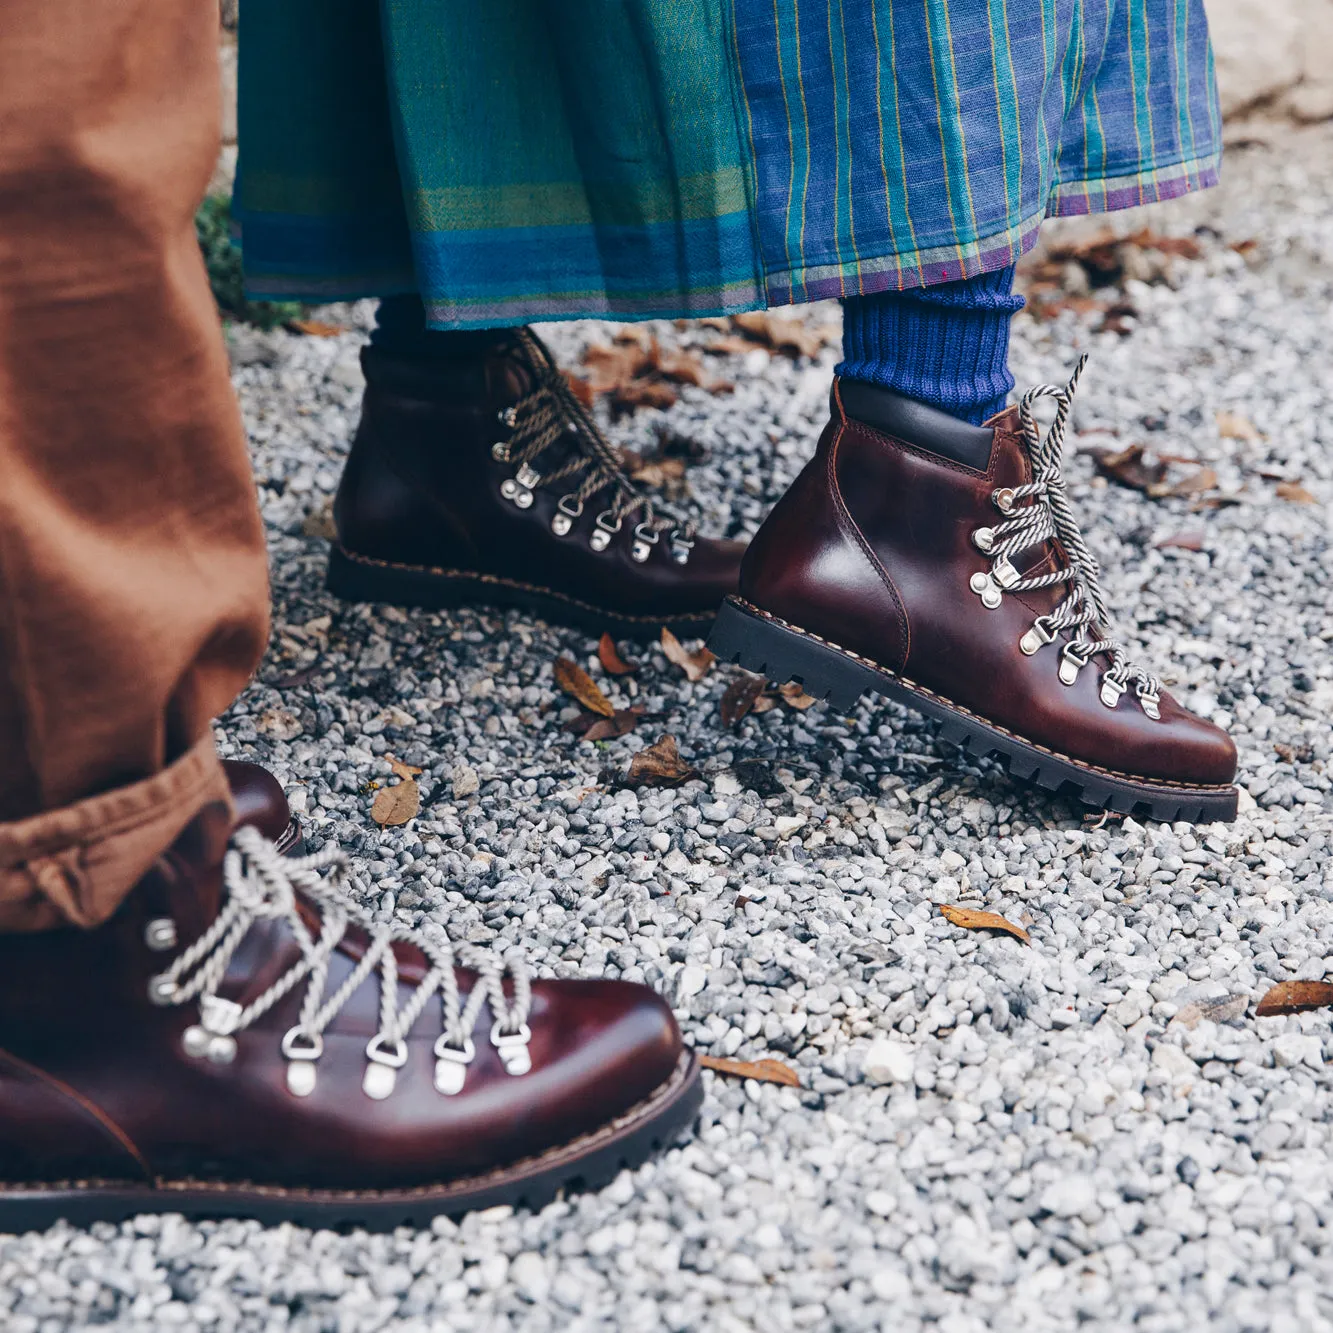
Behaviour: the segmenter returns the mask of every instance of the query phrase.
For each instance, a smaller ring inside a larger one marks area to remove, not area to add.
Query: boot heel
[[[756,614],[729,597],[720,610],[708,639],[708,648],[723,662],[736,663],[779,684],[799,680],[807,694],[828,701],[834,709],[845,710],[853,706],[865,690],[875,688],[878,678],[875,672],[816,640]]]

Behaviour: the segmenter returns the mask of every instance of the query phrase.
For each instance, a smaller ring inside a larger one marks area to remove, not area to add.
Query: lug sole
[[[1155,820],[1192,822],[1231,821],[1237,814],[1238,793],[1236,787],[1190,787],[1108,772],[1026,742],[949,703],[917,689],[885,669],[875,667],[849,653],[754,613],[730,597],[721,610],[707,643],[717,657],[781,683],[798,679],[807,693],[842,711],[851,707],[867,692],[890,698],[940,722],[943,738],[978,756],[996,755],[1006,760],[1010,775],[1054,792],[1067,789],[1086,805],[1127,814],[1142,813]]]
[[[336,597],[353,602],[377,602],[424,610],[445,610],[470,606],[518,609],[531,612],[550,623],[574,627],[595,634],[615,629],[621,637],[647,640],[657,637],[664,627],[679,635],[703,636],[715,619],[715,606],[688,614],[659,617],[627,615],[576,599],[553,589],[487,574],[403,565],[356,555],[335,544],[331,550],[325,585]]]
[[[363,1191],[327,1191],[226,1182],[166,1181],[142,1185],[108,1182],[0,1185],[0,1234],[45,1229],[61,1220],[80,1227],[96,1221],[118,1222],[145,1213],[179,1213],[190,1219],[242,1217],[268,1225],[289,1222],[314,1228],[357,1227],[372,1231],[426,1225],[437,1215],[453,1216],[503,1204],[540,1209],[563,1191],[596,1190],[610,1183],[622,1169],[634,1169],[671,1142],[696,1119],[704,1093],[697,1056],[687,1047],[671,1077],[646,1100],[605,1127],[578,1140],[489,1173],[434,1186],[397,1190]]]

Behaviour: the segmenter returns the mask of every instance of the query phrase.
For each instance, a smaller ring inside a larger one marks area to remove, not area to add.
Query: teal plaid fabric
[[[588,315],[631,317],[694,315],[931,284],[1008,266],[1031,244],[1043,216],[1107,210],[1166,198],[1214,183],[1222,141],[1203,0],[696,0],[486,0],[246,0],[241,25],[241,167],[235,203],[253,295],[312,299],[419,291],[438,327],[468,327]]]

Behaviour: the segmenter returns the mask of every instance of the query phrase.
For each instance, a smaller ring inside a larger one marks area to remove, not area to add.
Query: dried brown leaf
[[[777,695],[770,693],[764,693],[755,699],[750,712],[756,715],[763,714],[778,706],[779,700]]]
[[[703,1055],[698,1058],[702,1066],[719,1073],[757,1081],[770,1082],[791,1087],[799,1087],[801,1082],[795,1070],[778,1060],[767,1058],[756,1061],[746,1061]]]
[[[573,395],[580,404],[588,409],[594,406],[596,396],[591,384],[587,379],[565,371],[565,378]]]
[[[1221,411],[1216,414],[1216,422],[1219,434],[1223,438],[1229,438],[1247,441],[1260,441],[1266,437],[1254,424],[1241,414],[1229,411]]]
[[[331,541],[337,540],[337,530],[333,516],[331,500],[326,500],[320,508],[308,514],[302,523],[301,530],[304,535]]]
[[[765,689],[766,681],[764,677],[741,672],[729,684],[723,694],[720,705],[720,713],[723,724],[727,726],[735,725],[751,712],[757,700]]]
[[[784,704],[796,710],[803,712],[818,702],[816,698],[807,694],[801,684],[793,681],[780,686],[778,691]]]
[[[782,318],[763,311],[753,311],[731,317],[733,326],[760,343],[797,357],[817,357],[824,344],[823,335],[797,321]]]
[[[389,765],[393,773],[401,779],[405,780],[414,778],[424,772],[421,768],[404,763],[387,754],[383,757]]]
[[[314,319],[293,319],[287,323],[286,327],[291,331],[308,336],[321,337],[325,338],[338,336],[347,331],[343,326],[338,325]]]
[[[392,827],[404,824],[417,815],[420,809],[421,798],[418,783],[410,777],[393,786],[380,789],[375,796],[371,810],[371,818],[377,825]]]
[[[951,923],[966,929],[1006,931],[1025,943],[1030,943],[1029,935],[1022,927],[1018,926],[996,913],[947,904],[940,904],[940,911]]]
[[[631,674],[638,670],[638,664],[625,661],[619,654],[616,643],[608,633],[603,633],[598,644],[598,658],[603,669],[612,675],[618,676]]]
[[[1158,549],[1168,549],[1173,548],[1196,552],[1202,551],[1204,547],[1205,533],[1195,530],[1190,530],[1171,535],[1155,543]]]
[[[698,772],[679,755],[675,739],[669,734],[665,734],[652,744],[634,755],[624,782],[627,787],[677,787],[697,776]]]
[[[1317,503],[1316,497],[1297,481],[1280,481],[1275,487],[1275,494],[1282,500],[1293,503],[1312,504]]]
[[[1150,486],[1147,492],[1152,498],[1185,497],[1215,490],[1218,485],[1218,475],[1212,467],[1203,467],[1175,484]]]
[[[1293,1013],[1333,1005],[1333,983],[1321,981],[1303,981],[1297,980],[1278,983],[1261,998],[1255,1009],[1256,1016],[1268,1016]]]
[[[610,718],[602,718],[595,720],[583,734],[583,739],[592,742],[617,738],[632,732],[644,715],[644,709],[635,707],[628,709],[615,711]]]
[[[1152,488],[1164,484],[1167,473],[1167,465],[1159,460],[1150,464],[1145,461],[1144,445],[1134,443],[1121,450],[1092,449],[1096,468],[1099,473],[1118,484],[1149,494]]]
[[[641,407],[665,409],[675,404],[679,396],[677,390],[669,383],[646,379],[636,379],[617,384],[610,392],[610,401],[614,411],[633,411]]]
[[[610,718],[615,712],[614,707],[587,673],[570,658],[560,656],[553,665],[553,672],[556,684],[589,711]]]
[[[687,650],[670,630],[664,627],[661,631],[660,641],[663,652],[669,661],[678,666],[684,671],[691,682],[697,682],[703,678],[711,668],[715,660],[714,655],[703,645],[693,652]]]

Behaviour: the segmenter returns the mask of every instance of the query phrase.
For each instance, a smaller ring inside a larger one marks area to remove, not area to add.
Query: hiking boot
[[[503,331],[473,354],[425,359],[396,358],[370,345],[361,354],[367,383],[361,420],[335,502],[336,534],[327,575],[330,590],[345,598],[435,609],[467,604],[520,607],[558,623],[634,637],[653,637],[665,626],[679,633],[704,633],[726,594],[737,591],[742,543],[699,537],[690,523],[668,516],[624,473],[614,452],[540,341],[527,329]]]
[[[834,383],[831,418],[812,460],[757,533],[743,563],[740,594],[727,600],[708,643],[717,656],[778,680],[800,679],[806,691],[846,710],[867,689],[895,699],[943,722],[941,735],[975,752],[1005,757],[1010,773],[1052,790],[1066,787],[1086,804],[1168,820],[1231,820],[1237,807],[1235,746],[1224,732],[1181,707],[1114,639],[1096,562],[1080,533],[1065,489],[1061,449],[1078,370],[1065,389],[1042,385],[981,428],[880,388],[846,379]],[[1054,397],[1057,415],[1044,436],[1032,414],[1033,401]]]
[[[347,860],[337,849],[284,857],[300,838],[276,780],[251,764],[228,766],[245,822],[236,826],[221,803],[200,813],[103,928],[0,936],[0,1233],[169,1210],[190,1215],[235,1215],[321,1227],[348,1224],[385,1228],[502,1203],[539,1206],[567,1185],[597,1185],[641,1161],[692,1121],[702,1096],[697,1068],[666,1005],[646,987],[613,981],[531,981],[520,956],[451,945],[442,933],[374,922],[351,903]]]

